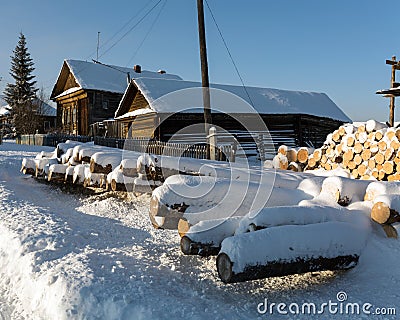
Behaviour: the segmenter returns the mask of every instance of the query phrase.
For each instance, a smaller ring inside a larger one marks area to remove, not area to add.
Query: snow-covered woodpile
[[[376,203],[381,200],[385,182],[364,181],[335,176],[324,177],[307,174],[292,173],[299,179],[291,179],[278,171],[275,186],[271,180],[271,176],[258,182],[251,181],[222,179],[217,177],[186,176],[178,175],[169,177],[162,186],[154,190],[151,202],[150,217],[154,226],[160,228],[177,229],[181,237],[181,249],[184,254],[205,256],[218,254],[217,269],[222,281],[227,282],[243,281],[267,277],[322,270],[348,269],[355,266],[374,225],[378,233],[394,236],[386,230],[396,230],[399,216],[393,212],[387,220],[376,221],[383,224],[383,229],[371,219]],[[400,187],[400,183],[392,182],[390,189],[394,191],[396,187]],[[396,200],[393,196],[393,202],[388,204],[388,208],[396,206]],[[269,176],[270,170],[266,169],[264,174]],[[376,200],[368,200],[371,196]]]
[[[365,123],[347,124],[343,125],[332,133],[328,135],[324,144],[321,148],[313,150],[308,148],[292,149],[285,146],[279,147],[278,152],[273,161],[272,165],[274,168],[287,170],[299,171],[320,169],[327,170],[343,169],[355,179],[389,181],[395,181],[400,180],[400,128],[388,128],[386,125],[374,120],[370,120]]]
[[[379,236],[397,238],[400,227],[400,182],[355,179],[346,168],[335,170],[309,170],[305,172],[294,172],[286,170],[273,170],[205,160],[149,155],[96,146],[90,143],[67,142],[59,145],[54,152],[38,154],[36,159],[23,159],[21,171],[51,182],[115,191],[151,193],[149,216],[154,228],[177,230],[181,238],[181,249],[184,254],[204,256],[217,255],[216,266],[221,280],[226,283],[321,270],[349,269],[355,266],[370,236],[374,233]],[[296,151],[285,150],[287,159],[307,167],[314,154],[308,149],[304,148]],[[391,135],[389,129],[370,130],[366,125],[365,134],[382,132],[382,139]],[[326,144],[319,150],[336,149],[342,142],[334,145]],[[396,129],[391,141],[396,141]],[[346,151],[356,148],[347,145]],[[352,129],[353,135],[360,126]]]
[[[153,189],[160,185],[159,182],[152,180],[152,177],[145,177],[139,172],[143,165],[145,157],[139,153],[94,145],[93,143],[83,143],[72,141],[68,141],[65,143],[60,143],[54,151],[50,153],[39,153],[34,159],[28,158],[24,158],[22,162],[21,171],[25,174],[29,174],[48,182],[60,184],[70,185],[75,187],[80,186],[87,188],[99,188],[104,190],[117,191],[128,191],[142,193],[151,193]]]

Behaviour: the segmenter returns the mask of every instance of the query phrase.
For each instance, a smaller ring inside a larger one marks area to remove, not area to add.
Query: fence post
[[[237,147],[237,143],[236,139],[234,139],[233,144],[231,146],[230,158],[230,162],[235,162],[236,158]]]
[[[209,130],[208,140],[210,151],[210,160],[216,160],[216,154],[217,138],[216,129],[215,127],[211,127]]]
[[[263,134],[260,133],[258,136],[257,146],[259,151],[260,157],[260,159],[263,163],[265,160],[265,150],[264,143]]]

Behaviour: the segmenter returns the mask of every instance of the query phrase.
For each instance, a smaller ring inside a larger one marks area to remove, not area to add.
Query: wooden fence
[[[136,138],[134,139],[120,139],[100,137],[94,137],[94,144],[99,145],[144,153],[180,157],[187,157],[199,159],[207,159],[207,151],[208,147],[206,143],[186,143],[164,142],[160,141]],[[221,161],[235,161],[235,146],[231,145],[219,145],[216,149],[216,160]]]
[[[93,141],[93,138],[89,136],[77,136],[69,135],[37,134],[31,135],[21,135],[16,138],[16,143],[19,144],[33,145],[42,146],[47,146],[56,147],[58,143],[64,142],[68,140],[72,140],[82,142],[88,142]]]
[[[139,152],[179,157],[188,157],[200,159],[207,159],[208,146],[204,135],[175,135],[167,142],[137,138],[131,139],[124,139],[104,137],[100,137],[61,135],[50,135],[36,134],[34,135],[22,135],[15,140],[19,144],[24,144],[56,147],[58,143],[64,142],[70,140],[85,142],[94,141],[94,144],[99,145]],[[239,158],[243,158],[254,157],[262,161],[272,157],[275,153],[275,149],[274,144],[269,134],[264,132],[246,132],[239,131],[225,134],[217,133],[217,142],[215,150],[216,155],[215,159],[219,161],[235,161]]]

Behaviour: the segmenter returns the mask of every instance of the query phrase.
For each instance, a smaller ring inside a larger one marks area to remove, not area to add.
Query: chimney
[[[160,70],[162,69],[158,70],[158,73],[160,74],[164,74],[167,72],[164,70]]]
[[[139,65],[134,65],[133,70],[137,73],[141,73],[141,66]]]

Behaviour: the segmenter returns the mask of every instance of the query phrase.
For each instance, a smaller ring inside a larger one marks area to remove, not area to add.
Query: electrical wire
[[[104,47],[109,43],[124,29],[136,18],[144,11],[144,9],[148,7],[154,0],[150,0],[131,18],[119,29],[105,42],[98,48],[100,49]],[[100,59],[103,56],[107,53],[114,47],[124,38],[135,28],[158,6],[162,0],[159,0],[141,19],[126,32],[110,47],[99,56]],[[84,71],[87,67],[83,67],[82,69],[75,71],[75,74],[78,74]],[[96,51],[94,51],[83,60],[86,60],[92,57]],[[45,87],[46,89],[52,87],[54,87],[54,85],[49,85]],[[116,69],[117,70],[121,72],[123,72],[123,71]],[[110,66],[108,65],[104,65],[108,67]],[[163,8],[166,5],[164,4]],[[161,13],[162,9],[160,12]]]
[[[99,47],[99,49],[103,49],[102,48],[107,46],[108,42],[109,43],[120,33],[136,18],[155,0],[149,0],[139,11],[138,10],[134,16],[133,16],[121,27],[109,38],[102,44]],[[97,50],[95,50],[89,54],[84,60],[86,60],[93,57]]]
[[[213,21],[219,33],[225,47],[233,65],[240,80],[243,88],[244,88],[245,92],[249,99],[250,103],[253,108],[255,108],[254,104],[248,91],[245,85],[242,77],[234,60],[232,55],[224,38],[222,32],[220,28],[209,5],[207,0],[205,0],[207,7],[211,15]]]
[[[143,39],[134,53],[131,57],[126,65],[127,66],[131,63],[136,56],[139,51],[148,37],[158,20],[166,5],[168,0],[165,0],[165,1],[157,15],[154,20],[148,31]]]
[[[163,0],[159,0],[141,19],[126,32],[112,45],[105,51],[99,56],[99,58],[103,57],[106,54],[112,49],[123,39],[131,32],[147,17],[162,1]]]
[[[98,57],[100,58],[110,51],[113,48],[124,38],[135,28],[161,3],[162,0],[160,0],[148,11],[147,11],[145,15],[134,25],[126,32],[111,46]],[[73,73],[78,74],[84,71],[88,67],[82,67],[84,68],[78,70]],[[139,15],[137,14],[129,21],[131,21]],[[120,29],[122,29],[128,24],[126,24]],[[95,53],[92,53],[89,57],[93,55]],[[150,2],[143,8],[147,7],[147,6],[151,1]],[[118,70],[119,71],[123,72],[124,71]],[[98,63],[97,60],[96,63]]]

